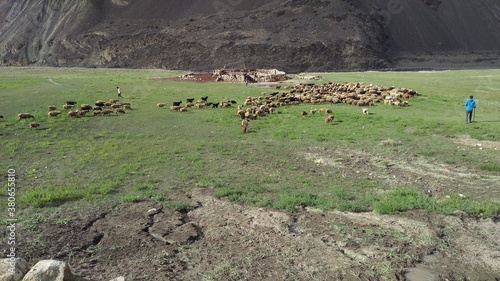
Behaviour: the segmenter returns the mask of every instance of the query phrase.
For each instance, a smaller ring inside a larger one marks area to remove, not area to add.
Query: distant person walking
[[[466,121],[465,119],[466,124],[471,123],[473,118],[473,113],[476,107],[476,103],[474,100],[472,94],[467,101],[466,99],[466,101],[464,105],[466,109]]]
[[[246,133],[248,125],[249,125],[249,120],[245,119],[243,119],[241,124],[241,128],[243,133]]]
[[[122,98],[121,91],[120,87],[117,87],[117,91],[119,99],[120,98]]]

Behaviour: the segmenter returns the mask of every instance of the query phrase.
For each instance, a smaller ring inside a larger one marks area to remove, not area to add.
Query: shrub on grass
[[[487,200],[489,201],[482,202],[478,202],[473,204],[469,204],[469,208],[467,208],[467,212],[477,216],[481,216],[485,218],[500,218],[500,203],[491,201],[492,200]]]
[[[145,198],[143,196],[135,195],[124,195],[126,196],[122,196],[121,199],[124,202],[135,203],[143,201],[145,201]]]
[[[168,202],[164,204],[164,207],[168,209],[173,209],[180,212],[186,212],[191,210],[195,207],[190,204],[192,203],[180,201],[174,201],[172,202]]]
[[[500,216],[500,203],[489,200],[482,202],[473,202],[468,198],[455,194],[450,196],[443,200],[438,201],[433,205],[431,210],[440,214],[448,215],[452,215],[458,211],[464,212],[476,216],[481,216],[485,218],[496,218]]]
[[[166,200],[167,199],[164,195],[151,191],[148,192],[143,195],[147,198],[147,199],[158,202],[162,202]]]
[[[318,198],[317,195],[308,192],[302,191],[283,191],[279,196],[275,202],[274,201],[273,207],[277,209],[283,209],[289,211],[294,211],[297,206],[304,207],[316,207]]]
[[[156,188],[155,186],[151,185],[144,184],[144,185],[135,186],[134,189],[138,191],[151,190],[155,190]]]
[[[384,197],[379,201],[374,203],[373,210],[381,214],[393,214],[409,210],[420,209],[424,209],[430,204],[430,200],[428,196],[422,193],[420,193],[412,189],[405,189],[399,188],[392,191]]]
[[[499,164],[492,163],[488,163],[484,164],[478,165],[481,170],[493,172],[500,172],[500,166]]]
[[[243,191],[238,189],[230,188],[222,188],[215,191],[213,195],[217,198],[222,198],[226,197],[227,198],[231,201],[241,201],[240,199],[243,194]]]
[[[33,189],[29,190],[20,198],[20,202],[29,205],[36,207],[42,207],[59,204],[63,203],[67,201],[81,199],[86,196],[85,192],[80,189],[70,188],[43,188],[39,189]]]

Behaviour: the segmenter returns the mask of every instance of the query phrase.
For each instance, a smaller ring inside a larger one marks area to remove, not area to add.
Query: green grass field
[[[331,108],[336,116],[332,125],[325,126],[324,115],[299,116],[302,110],[310,111],[312,105],[280,107],[275,114],[251,121],[248,134],[241,134],[236,108],[192,109],[185,113],[173,112],[166,108],[159,109],[155,105],[205,96],[211,101],[235,100],[241,105],[247,96],[258,96],[271,89],[236,84],[194,83],[154,79],[178,76],[183,72],[155,70],[87,69],[59,68],[0,68],[0,116],[1,169],[5,175],[8,169],[16,169],[17,185],[16,199],[22,212],[37,208],[36,212],[70,203],[87,205],[148,200],[159,201],[172,208],[190,209],[189,203],[171,201],[169,192],[201,188],[209,189],[215,197],[250,205],[294,211],[295,206],[305,206],[346,211],[374,211],[385,214],[419,209],[442,214],[453,214],[456,210],[486,217],[498,217],[500,213],[500,95],[500,70],[486,70],[423,72],[320,73],[322,80],[315,83],[338,82],[358,82],[415,89],[420,95],[409,101],[410,107],[396,107],[377,104],[369,109],[372,114],[363,116],[360,108],[343,104],[314,106]],[[92,104],[97,100],[116,99],[116,86],[121,86],[125,102],[130,102],[133,109],[122,115],[76,118],[65,116],[47,117],[47,105],[61,106],[68,100]],[[388,178],[368,176],[370,167],[359,161],[365,158],[373,165],[389,169],[394,164],[409,162],[408,172],[416,179],[410,179],[399,169],[397,176],[406,180],[392,181]],[[336,165],[320,165],[304,156],[311,151],[333,153],[332,163],[347,162],[345,155],[357,155],[359,171],[340,168]],[[478,105],[473,123],[466,126],[463,102],[473,94]],[[30,129],[28,120],[17,121],[17,113],[32,113],[41,128]],[[493,143],[492,147],[481,149],[459,143],[464,139]],[[451,173],[435,175],[443,167],[462,174],[456,177]],[[410,163],[419,163],[428,170],[419,173]],[[435,192],[430,197],[425,184]],[[7,203],[5,191],[0,198]]]

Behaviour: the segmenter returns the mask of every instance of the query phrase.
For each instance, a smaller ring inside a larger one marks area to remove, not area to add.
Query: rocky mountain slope
[[[393,68],[424,68],[498,67],[500,36],[497,29],[500,24],[500,4],[492,0],[484,0],[479,4],[473,1],[463,0],[444,1],[436,0],[303,0],[269,1],[215,0],[211,1],[193,0],[156,1],[152,0],[0,0],[0,65],[30,65],[142,68],[153,68],[207,70],[224,67],[233,68],[278,68],[289,72],[310,71],[386,69]]]

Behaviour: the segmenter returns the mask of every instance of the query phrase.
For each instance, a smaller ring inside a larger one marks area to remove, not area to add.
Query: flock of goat
[[[108,116],[114,113],[120,113],[124,114],[126,109],[131,110],[132,108],[130,103],[125,103],[121,102],[117,99],[112,99],[108,101],[97,100],[94,105],[88,104],[83,104],[77,105],[77,102],[73,101],[67,101],[61,108],[67,112],[67,116],[73,118],[77,118],[84,117],[92,111],[92,116]],[[48,111],[48,117],[55,117],[60,115],[64,112],[61,111],[57,111],[57,106],[53,105],[50,105],[47,107]],[[19,121],[25,119],[35,119],[35,116],[29,113],[19,113],[17,116]],[[31,122],[29,125],[30,128],[36,128],[40,127],[40,123],[36,122]]]
[[[237,116],[242,120],[241,127],[244,134],[247,130],[249,121],[275,112],[278,107],[290,105],[310,104],[312,105],[344,103],[362,107],[362,114],[368,114],[368,107],[383,101],[385,105],[408,106],[408,101],[402,101],[418,95],[416,90],[383,86],[366,85],[359,83],[329,83],[324,85],[308,84],[299,84],[283,88],[289,91],[280,91],[269,93],[264,92],[258,97],[247,97],[243,103],[237,106]],[[120,102],[117,98],[106,101],[99,100],[92,104],[78,104],[73,101],[68,101],[62,107],[68,117],[75,118],[84,117],[91,112],[93,116],[108,116],[114,113],[124,114],[127,110],[132,110],[130,103]],[[207,108],[225,108],[232,107],[238,103],[234,100],[229,100],[218,102],[208,102],[208,95],[196,101],[193,97],[186,99],[186,103],[182,105],[183,101],[174,101],[170,107],[170,111],[185,112],[190,108],[202,109]],[[308,112],[303,111],[299,114],[304,115],[320,113],[326,114],[325,124],[333,123],[334,117],[331,109],[324,107],[319,109],[312,109]],[[55,117],[61,115],[63,111],[57,111],[57,106],[49,105],[48,117]],[[18,120],[36,118],[30,113],[18,113]],[[36,128],[41,125],[36,122],[30,122],[30,128]],[[167,103],[156,103],[157,108],[165,108]],[[277,89],[282,88],[278,85]]]
[[[359,83],[330,83],[322,85],[308,84],[300,84],[286,88],[288,92],[274,92],[269,94],[263,91],[259,97],[247,97],[242,105],[238,105],[237,115],[242,119],[241,127],[244,134],[247,130],[249,120],[255,119],[273,113],[279,107],[289,105],[312,104],[316,105],[323,104],[336,104],[343,103],[362,107],[362,114],[369,115],[368,107],[383,101],[385,105],[404,106],[409,106],[408,101],[403,99],[409,99],[418,94],[415,90],[411,89],[382,86],[366,85]],[[191,107],[199,109],[206,108],[230,107],[238,102],[230,100],[215,103],[207,101],[208,97],[203,97],[195,102],[194,98],[186,99],[186,104],[182,106],[182,101],[172,103],[170,110],[180,112],[186,112]],[[334,116],[331,109],[323,108],[317,109],[312,109],[308,112],[304,111],[299,112],[303,116],[310,114],[323,113],[327,115],[325,119],[325,124],[329,124],[333,122]],[[164,103],[158,103],[157,107],[161,108],[167,105]],[[277,89],[282,88],[278,85]]]

